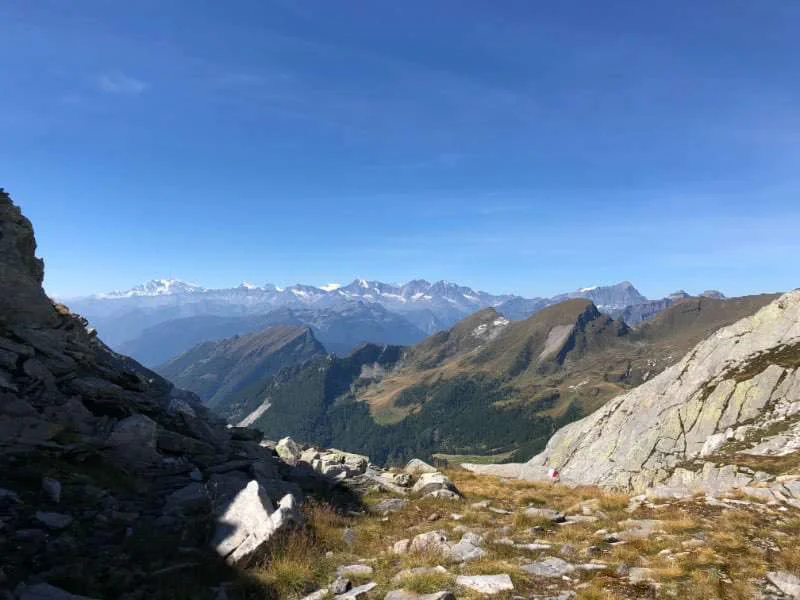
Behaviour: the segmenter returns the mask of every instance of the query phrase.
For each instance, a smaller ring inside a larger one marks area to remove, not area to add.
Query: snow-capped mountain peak
[[[125,298],[147,296],[156,296],[186,294],[205,292],[206,288],[198,285],[177,279],[155,279],[145,283],[134,287],[125,291],[115,291],[103,294],[97,294],[96,298]]]

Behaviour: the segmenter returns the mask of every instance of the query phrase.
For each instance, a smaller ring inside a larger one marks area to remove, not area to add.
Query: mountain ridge
[[[412,344],[423,336],[447,329],[470,314],[488,307],[494,307],[508,319],[521,320],[546,307],[568,299],[590,298],[601,311],[624,319],[630,326],[654,316],[680,298],[678,294],[659,300],[648,300],[628,281],[608,286],[590,286],[548,298],[526,298],[512,294],[492,294],[442,280],[432,283],[420,278],[401,285],[358,279],[346,285],[330,284],[319,287],[300,284],[283,288],[268,284],[259,286],[245,282],[234,288],[212,289],[174,279],[157,279],[124,291],[76,298],[68,300],[71,307],[85,316],[111,346],[155,366],[188,346],[175,348],[171,355],[153,359],[144,354],[137,354],[137,340],[148,329],[175,320],[206,315],[217,317],[251,317],[282,309],[320,311],[320,318],[331,319],[331,312],[344,312],[359,304],[382,308],[406,322],[404,336],[382,336],[367,329],[358,342]],[[346,352],[353,348],[329,337],[322,340],[329,349]],[[211,322],[209,335],[191,338],[195,342],[219,338],[214,333],[215,324]],[[314,320],[307,314],[306,323]],[[251,325],[244,330],[255,330]]]
[[[688,298],[670,307],[656,320],[633,328],[600,312],[591,300],[575,298],[547,307],[522,321],[511,321],[490,307],[474,313],[446,331],[438,332],[409,348],[367,345],[350,355],[319,357],[280,371],[260,389],[252,387],[216,406],[219,413],[235,423],[243,420],[273,436],[281,431],[298,438],[365,452],[379,461],[442,453],[457,454],[515,453],[529,456],[541,449],[556,427],[590,413],[611,398],[643,382],[677,362],[686,351],[713,330],[754,312],[773,298],[767,295],[730,300]]]
[[[131,355],[147,365],[155,368],[206,341],[218,341],[234,335],[249,334],[272,325],[298,325],[310,327],[327,350],[341,354],[347,354],[360,344],[366,342],[405,345],[413,344],[424,338],[425,334],[401,315],[388,311],[380,305],[356,302],[347,305],[340,310],[280,307],[264,314],[236,316],[200,315],[169,320],[147,328],[138,337],[118,345],[119,352]]]
[[[737,491],[800,507],[795,489],[800,493],[797,453],[800,443],[800,289],[779,296],[754,314],[716,331],[697,344],[677,363],[637,388],[617,397],[593,413],[555,432],[543,451],[524,463],[499,466],[464,464],[474,472],[534,480],[547,478],[549,469],[558,469],[565,483],[598,485],[660,497],[686,497],[701,492],[718,494]]]
[[[295,325],[275,324],[256,332],[219,341],[207,341],[178,356],[157,368],[157,372],[178,386],[196,393],[211,409],[229,394],[233,394],[250,386],[261,384],[274,373],[287,366],[304,363],[314,357],[326,354],[324,346],[317,340],[310,327]]]

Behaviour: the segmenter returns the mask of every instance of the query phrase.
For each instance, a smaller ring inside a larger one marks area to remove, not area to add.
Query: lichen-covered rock
[[[409,552],[421,552],[428,553],[433,552],[448,553],[450,546],[448,543],[446,534],[442,531],[437,530],[416,535],[412,540],[409,547]]]

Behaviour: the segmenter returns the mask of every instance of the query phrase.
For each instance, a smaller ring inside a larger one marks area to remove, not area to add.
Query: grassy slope
[[[461,339],[480,322],[493,318],[492,312],[482,311],[450,332],[435,335],[410,350],[402,367],[358,395],[369,404],[373,415],[380,422],[392,422],[415,411],[415,403],[407,397],[425,398],[419,387],[432,388],[449,379],[480,373],[497,379],[504,386],[506,403],[539,404],[541,415],[560,416],[574,403],[583,413],[591,412],[612,397],[652,377],[680,359],[689,349],[714,331],[754,312],[773,299],[773,294],[726,300],[689,298],[669,308],[653,320],[632,330],[620,322],[595,312],[587,300],[572,300],[545,309],[524,321],[511,323],[494,339],[484,345],[464,343]],[[564,345],[545,356],[550,333],[576,323],[574,331]]]
[[[700,499],[674,500],[627,510],[629,497],[587,486],[573,488],[560,485],[495,479],[453,470],[446,472],[465,496],[464,502],[428,499],[409,502],[407,507],[386,517],[373,513],[342,516],[323,503],[307,505],[308,526],[276,544],[271,558],[251,573],[256,583],[272,591],[266,597],[299,598],[309,591],[329,584],[334,579],[336,566],[364,562],[375,570],[369,579],[379,584],[369,597],[382,598],[389,590],[404,588],[421,594],[450,589],[459,598],[483,598],[455,584],[455,575],[508,573],[516,589],[493,596],[502,600],[573,590],[578,600],[676,597],[691,600],[751,600],[766,572],[777,570],[799,571],[800,563],[794,541],[800,533],[800,511],[791,508],[787,513],[755,501],[727,507],[707,504]],[[389,549],[396,541],[434,530],[443,531],[449,540],[458,540],[465,529],[485,536],[486,557],[459,565],[435,553],[392,554]],[[570,573],[569,579],[536,577],[521,570],[523,563],[554,555],[574,563],[603,562],[609,566],[606,570]],[[658,519],[664,532],[622,544],[610,544],[594,533],[598,530],[620,531],[626,519]],[[594,507],[595,522],[561,525],[524,516],[524,509],[529,506],[554,508],[568,514],[583,514],[581,503]],[[621,566],[648,568],[659,589],[647,583],[635,584],[616,568]],[[445,566],[447,573],[405,577],[397,582],[391,581],[403,568]],[[542,542],[553,546],[548,550],[532,551],[498,542],[507,537],[518,543]],[[371,506],[389,496],[375,491],[364,499]],[[485,500],[502,514],[472,503]],[[347,545],[343,532],[352,529],[354,543]],[[455,520],[450,514],[457,513],[462,518]]]

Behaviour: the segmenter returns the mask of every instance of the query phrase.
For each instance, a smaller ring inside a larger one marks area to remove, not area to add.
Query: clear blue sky
[[[540,295],[628,278],[652,298],[682,287],[694,292],[711,287],[735,294],[800,286],[800,4],[794,0],[514,1],[169,0],[116,1],[6,0],[0,4],[0,70],[4,76],[0,105],[0,181],[35,222],[49,292],[63,296],[128,287],[153,277],[174,276],[210,286],[236,285],[241,281],[319,284],[362,277],[393,281],[445,278],[491,291]]]

